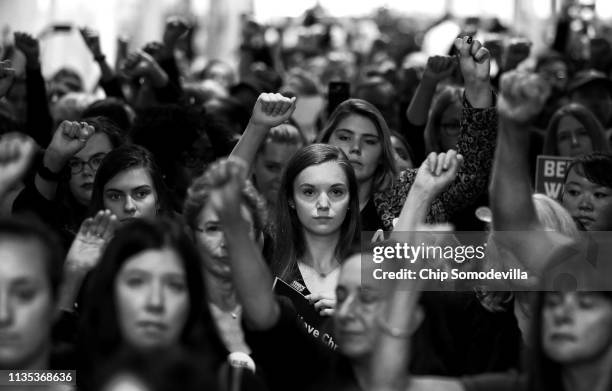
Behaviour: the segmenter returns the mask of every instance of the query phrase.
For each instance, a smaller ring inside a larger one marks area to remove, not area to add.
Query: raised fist
[[[428,58],[424,76],[425,77],[438,81],[442,80],[447,77],[451,75],[455,68],[456,68],[457,62],[454,57],[446,56],[432,56]]]
[[[70,158],[83,149],[89,139],[95,132],[94,127],[84,122],[63,121],[58,127],[47,150],[54,152],[57,156],[61,157],[62,161],[67,162]]]
[[[414,185],[416,188],[422,190],[435,197],[442,193],[455,179],[459,169],[463,161],[463,157],[452,149],[445,153],[437,153],[433,152],[429,154],[418,170]]]
[[[130,78],[135,78],[149,75],[153,70],[155,66],[155,59],[149,54],[141,50],[129,54],[124,63],[121,70],[124,74]]]
[[[190,27],[188,23],[184,18],[177,16],[173,16],[167,19],[165,28],[163,36],[163,43],[171,47],[175,45],[178,40],[187,33]]]
[[[250,121],[252,124],[269,128],[277,126],[289,120],[295,109],[296,97],[288,98],[276,93],[262,93],[258,98],[253,109]]]
[[[204,175],[206,176],[212,187],[210,191],[209,200],[213,209],[215,210],[222,221],[241,219],[242,188],[244,188],[248,170],[245,164],[237,160],[231,160],[221,159],[210,166]]]
[[[24,54],[28,63],[34,62],[38,62],[40,54],[40,49],[38,40],[33,37],[29,34],[22,32],[14,32],[14,38],[15,46]]]
[[[0,193],[12,188],[17,183],[20,181],[28,168],[36,150],[36,144],[34,140],[29,137],[19,133],[10,133],[0,137]]]
[[[529,40],[520,38],[513,38],[508,44],[505,49],[503,57],[503,70],[510,70],[516,68],[517,65],[529,57],[531,48],[531,43]]]
[[[502,75],[500,82],[500,94],[499,101],[497,106],[499,115],[505,119],[523,123],[529,122],[533,118],[541,112],[550,93],[550,85],[541,77],[537,74],[517,71],[510,71]]]
[[[86,27],[84,27],[79,29],[81,35],[85,43],[89,50],[95,58],[103,55],[101,48],[100,42],[100,38],[98,32]]]
[[[153,41],[146,44],[145,45],[142,49],[144,52],[150,55],[156,60],[158,61],[162,56],[164,52],[167,48],[162,43],[155,41]]]
[[[475,83],[477,84],[488,83],[490,78],[490,62],[491,56],[489,50],[484,47],[478,40],[474,40],[470,37],[466,36],[461,38],[456,38],[454,45],[459,54],[459,63],[466,85]]]

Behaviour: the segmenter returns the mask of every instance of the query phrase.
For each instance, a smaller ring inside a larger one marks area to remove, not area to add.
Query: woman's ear
[[[291,209],[295,209],[295,204],[293,200],[290,200],[289,199],[288,204]]]

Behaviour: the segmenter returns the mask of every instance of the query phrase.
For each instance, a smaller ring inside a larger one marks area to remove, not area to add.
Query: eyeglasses
[[[83,171],[85,165],[89,166],[92,171],[96,171],[98,169],[107,153],[100,153],[91,157],[88,161],[84,161],[80,159],[76,158],[69,161],[68,166],[72,175],[76,175]]]

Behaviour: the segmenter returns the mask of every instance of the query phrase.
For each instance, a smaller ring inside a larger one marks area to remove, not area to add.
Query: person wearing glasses
[[[92,192],[95,174],[103,159],[108,153],[125,142],[120,129],[111,121],[102,117],[85,118],[79,122],[73,121],[65,121],[60,124],[37,166],[35,176],[30,180],[26,180],[25,188],[16,199],[13,205],[13,213],[32,213],[36,215],[60,233],[67,243],[71,242],[81,223],[86,216]]]

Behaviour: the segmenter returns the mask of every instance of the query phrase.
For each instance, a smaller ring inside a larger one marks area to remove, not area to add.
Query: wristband
[[[37,172],[40,177],[46,180],[58,182],[61,178],[61,171],[60,173],[56,173],[47,168],[41,160],[40,164],[39,164]]]

